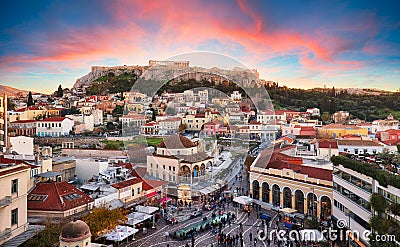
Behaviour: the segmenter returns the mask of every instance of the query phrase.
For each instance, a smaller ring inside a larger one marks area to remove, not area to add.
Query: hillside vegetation
[[[337,91],[333,88],[329,90],[318,90],[314,89],[310,90],[281,87],[277,84],[265,86],[274,104],[276,109],[290,109],[304,111],[308,108],[316,107],[321,109],[321,113],[327,112],[331,114],[339,110],[347,111],[354,117],[364,120],[369,121],[386,118],[391,113],[396,119],[400,119],[400,93],[384,93],[377,95],[362,95],[350,94],[345,90]],[[118,93],[126,91],[130,91],[137,78],[136,74],[125,73],[116,77],[112,72],[107,75],[99,78],[87,89],[87,94],[92,95],[104,95],[110,93]],[[244,96],[244,92],[239,86],[232,82],[228,82],[221,84],[215,84],[206,80],[200,81],[189,79],[163,85],[157,92],[182,92],[189,89],[203,87],[216,89],[229,95],[234,91],[238,89]],[[141,88],[141,92],[152,95],[154,89],[159,83],[152,81],[145,81],[146,88]],[[253,90],[260,90],[256,88]]]

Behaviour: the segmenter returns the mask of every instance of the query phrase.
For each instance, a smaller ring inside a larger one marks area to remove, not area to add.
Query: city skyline
[[[397,2],[387,1],[383,3],[368,1],[346,3],[340,1],[322,2],[298,2],[284,3],[268,2],[220,1],[216,3],[210,1],[180,2],[116,1],[57,2],[43,0],[18,6],[12,2],[5,3],[2,9],[0,64],[0,84],[23,89],[47,93],[53,92],[59,84],[71,88],[76,79],[88,73],[91,66],[136,65],[147,65],[149,59],[164,60],[179,54],[196,51],[206,51],[219,53],[238,59],[249,68],[257,69],[262,79],[276,81],[289,87],[301,88],[328,87],[334,86],[338,88],[356,87],[377,88],[394,91],[398,89],[400,57],[399,41],[400,35],[400,19],[396,12]]]

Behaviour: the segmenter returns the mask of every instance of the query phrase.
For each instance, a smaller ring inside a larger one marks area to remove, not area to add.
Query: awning
[[[297,210],[290,208],[285,208],[281,209],[278,211],[289,214],[293,214],[293,213],[297,212]]]
[[[210,193],[210,191],[206,188],[202,188],[204,189],[199,190],[200,193],[206,195]]]
[[[171,198],[164,196],[164,197],[160,199],[160,204],[168,202],[172,200]]]
[[[150,193],[145,195],[147,198],[151,198],[157,196],[158,194],[158,193],[154,191]]]
[[[95,191],[100,187],[98,185],[88,184],[84,184],[84,185],[79,188],[86,190]]]

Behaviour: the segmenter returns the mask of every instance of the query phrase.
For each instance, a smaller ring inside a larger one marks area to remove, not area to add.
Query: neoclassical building
[[[323,168],[324,166],[304,164],[302,157],[295,157],[288,155],[296,146],[290,146],[285,148],[275,149],[272,154],[267,151],[260,154],[253,163],[250,169],[250,193],[253,198],[283,208],[291,208],[296,210],[300,213],[317,216],[324,220],[331,215],[333,192],[332,193],[333,182],[331,169]]]
[[[214,158],[209,156],[209,155],[201,150],[200,144],[192,141],[181,135],[173,135],[164,138],[163,142],[156,146],[156,151],[152,154],[147,156],[147,171],[150,175],[163,180],[178,184],[181,183],[195,183],[200,178],[204,176],[206,168],[211,166],[214,162]]]

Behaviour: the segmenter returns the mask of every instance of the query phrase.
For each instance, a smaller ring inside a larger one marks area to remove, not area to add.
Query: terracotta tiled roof
[[[383,143],[390,146],[400,144],[400,139],[392,139],[390,140],[382,141]]]
[[[142,190],[147,191],[147,190],[151,190],[151,189],[159,187],[164,185],[168,183],[166,181],[154,180],[144,180],[143,178],[142,183],[143,181],[142,186]]]
[[[29,166],[28,165],[25,165],[21,166],[17,166],[11,169],[3,170],[5,171],[0,171],[0,177],[3,176],[13,173],[29,169]]]
[[[143,181],[139,178],[133,178],[128,180],[127,180],[117,183],[110,185],[113,187],[117,189],[125,188],[126,187],[130,186],[134,184],[137,184]]]
[[[289,169],[294,171],[298,173],[308,175],[309,177],[328,181],[332,181],[332,171],[325,169],[314,167],[296,164],[290,163],[291,162],[281,161],[277,160],[277,161],[270,162],[268,165],[268,168],[283,169]]]
[[[19,120],[15,121],[9,123],[11,124],[18,124],[29,123],[33,123],[37,121],[34,120]]]
[[[338,141],[337,139],[338,145],[358,146],[382,146],[382,145],[376,142],[369,140],[343,140],[339,139]]]
[[[170,135],[172,136],[165,137],[163,141],[159,144],[158,143],[157,147],[160,148],[177,149],[188,148],[196,147],[197,145],[186,137],[185,137],[181,135]]]
[[[312,126],[301,126],[301,131],[313,131],[316,129]]]
[[[145,167],[137,167],[132,171],[131,175],[137,177],[142,178],[146,175],[147,171],[147,168]]]
[[[65,117],[56,117],[52,118],[48,118],[39,120],[38,122],[61,122],[65,119],[67,118]]]
[[[327,148],[338,149],[338,143],[337,141],[323,140],[319,140],[318,142],[319,148]]]
[[[89,203],[94,201],[93,199],[72,185],[64,181],[62,182],[44,182],[36,184],[35,188],[29,193],[28,198],[27,206],[28,210],[53,211],[64,211],[72,209]],[[46,196],[44,200],[35,200],[35,196]]]
[[[181,118],[179,117],[172,117],[174,118],[169,118],[159,121],[162,122],[170,122],[181,121]]]

